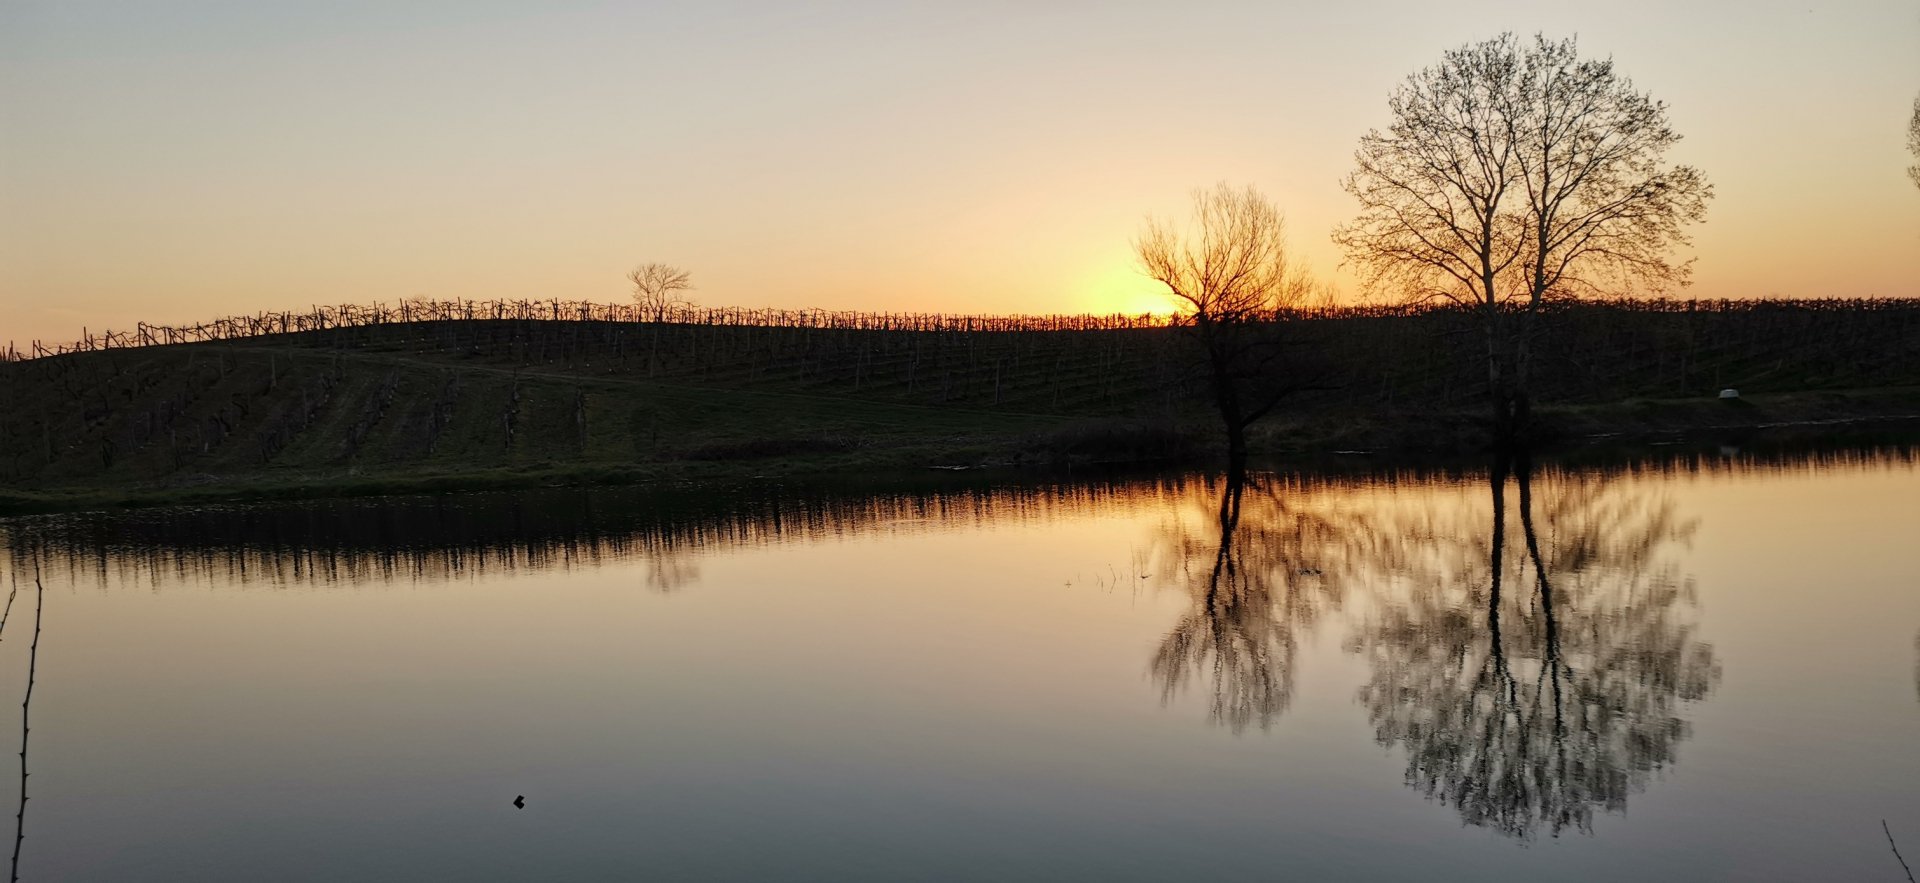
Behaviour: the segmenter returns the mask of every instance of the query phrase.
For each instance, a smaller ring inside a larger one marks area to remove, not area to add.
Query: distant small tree
[[[1184,230],[1151,218],[1133,244],[1143,271],[1169,289],[1184,327],[1201,346],[1210,391],[1227,433],[1230,460],[1237,464],[1245,458],[1247,429],[1274,409],[1286,395],[1300,388],[1286,377],[1286,352],[1278,327],[1283,311],[1303,305],[1317,293],[1310,273],[1290,256],[1280,209],[1252,187],[1236,190],[1223,183],[1193,193],[1193,221]]]
[[[664,321],[677,310],[693,307],[693,301],[681,293],[692,289],[689,273],[669,264],[650,262],[635,268],[626,277],[634,287],[633,295],[645,318],[657,322]]]
[[[1545,303],[1557,300],[1635,292],[1658,293],[1687,284],[1690,262],[1675,261],[1670,253],[1688,242],[1685,226],[1702,220],[1713,189],[1698,169],[1666,162],[1665,153],[1682,139],[1668,123],[1665,105],[1638,91],[1608,60],[1580,59],[1574,41],[1521,40],[1509,34],[1447,52],[1439,64],[1413,74],[1390,96],[1391,125],[1363,135],[1344,188],[1360,202],[1361,214],[1333,236],[1372,285],[1407,301],[1448,302],[1473,311],[1485,331],[1488,378],[1497,432],[1508,441],[1529,422],[1528,376],[1535,319]]]

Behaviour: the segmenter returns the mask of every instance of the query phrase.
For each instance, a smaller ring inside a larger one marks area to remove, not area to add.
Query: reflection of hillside
[[[1584,475],[1554,474],[1536,482],[1523,461],[1510,480],[1503,466],[1492,472],[1486,508],[1457,506],[1410,514],[1400,534],[1411,544],[1372,621],[1352,643],[1372,660],[1372,680],[1359,693],[1381,743],[1406,751],[1408,786],[1457,810],[1466,822],[1523,838],[1538,831],[1589,830],[1594,809],[1619,812],[1658,770],[1672,763],[1689,730],[1680,709],[1707,696],[1720,674],[1709,646],[1694,639],[1692,587],[1668,555],[1690,538],[1694,526],[1675,517],[1671,503],[1636,494],[1624,483]]]
[[[571,489],[239,506],[181,507],[141,511],[0,519],[0,553],[18,566],[34,555],[92,578],[137,576],[150,584],[212,578],[303,584],[401,579],[436,580],[515,570],[565,568],[645,556],[652,560],[655,587],[672,588],[697,578],[697,556],[718,549],[884,531],[909,531],[1038,519],[1114,505],[1172,505],[1195,492],[1185,478],[1094,479],[1089,481],[1021,480],[968,473],[885,481],[690,490]],[[1761,471],[1777,468],[1831,468],[1912,461],[1920,449],[1909,443],[1864,442],[1812,451],[1754,445],[1730,454],[1716,444],[1703,448],[1669,447],[1636,458],[1582,451],[1596,475],[1629,472]],[[1343,457],[1312,469],[1266,474],[1262,484],[1288,487],[1289,505],[1355,488],[1428,485],[1463,480],[1469,473],[1446,465],[1418,467]],[[1373,540],[1376,566],[1398,551]]]
[[[291,505],[197,507],[22,519],[0,523],[0,541],[17,567],[33,556],[78,574],[155,583],[213,578],[287,584],[446,579],[521,570],[563,569],[622,560],[645,560],[650,587],[668,591],[698,580],[697,557],[718,550],[882,532],[912,532],[1019,522],[1086,510],[1096,505],[1170,500],[1183,493],[1183,482],[1156,479],[1050,483],[958,482],[886,491],[821,486],[748,488],[732,492],[621,489],[575,490],[328,501]]]
[[[1191,598],[1191,607],[1168,632],[1151,660],[1150,671],[1168,701],[1198,678],[1207,682],[1212,719],[1238,732],[1253,724],[1266,729],[1288,706],[1294,686],[1294,662],[1302,632],[1312,628],[1324,610],[1340,607],[1364,532],[1356,516],[1335,505],[1339,495],[1296,493],[1276,481],[1249,481],[1237,470],[1219,485],[1217,507],[1198,527],[1176,521],[1159,539],[1156,567]]]

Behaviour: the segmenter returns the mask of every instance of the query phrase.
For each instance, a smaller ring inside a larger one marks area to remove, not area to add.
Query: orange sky
[[[1286,209],[1297,248],[1325,274],[1339,275],[1328,231],[1354,210],[1339,186],[1359,134],[1387,122],[1386,97],[1399,80],[1449,48],[1507,30],[1579,35],[1584,53],[1612,56],[1639,87],[1666,101],[1685,140],[1673,158],[1703,167],[1719,192],[1694,249],[1698,297],[1920,295],[1920,192],[1906,179],[1905,122],[1920,84],[1920,9],[1896,0],[1830,8],[1753,2],[1675,11],[1655,2],[1565,5],[1513,2],[1286,9],[1277,4],[866,3],[648,5],[486,2],[298,4],[27,2],[0,7],[0,340],[71,339],[80,329],[405,296],[623,299],[626,268],[659,259],[689,268],[704,304],[972,312],[1137,311],[1159,303],[1132,268],[1128,242],[1147,213],[1181,216],[1189,188],[1221,180],[1258,186]]]

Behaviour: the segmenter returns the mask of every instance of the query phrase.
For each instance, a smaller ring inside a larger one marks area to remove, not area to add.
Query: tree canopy
[[[1227,431],[1230,458],[1244,456],[1246,428],[1273,410],[1284,397],[1301,389],[1303,375],[1278,327],[1285,309],[1300,307],[1320,294],[1308,270],[1292,257],[1287,242],[1284,219],[1276,205],[1253,188],[1235,189],[1222,182],[1209,190],[1193,191],[1193,221],[1184,229],[1151,218],[1133,245],[1143,272],[1165,286],[1178,305],[1186,327],[1200,344],[1208,386]]]
[[[1363,136],[1344,188],[1361,203],[1359,216],[1334,234],[1371,285],[1407,300],[1443,300],[1490,310],[1517,304],[1532,308],[1547,299],[1640,290],[1658,294],[1686,283],[1689,267],[1671,253],[1688,242],[1685,226],[1702,220],[1713,189],[1698,168],[1667,163],[1666,153],[1682,139],[1669,123],[1665,105],[1636,90],[1609,59],[1582,59],[1573,40],[1522,39],[1508,34],[1447,52],[1439,64],[1411,75],[1390,97],[1391,125]]]
[[[634,287],[633,295],[636,302],[653,321],[664,321],[673,311],[693,306],[692,301],[681,293],[692,288],[688,272],[672,265],[651,261],[636,268],[627,274],[627,279]]]
[[[1278,207],[1252,187],[1236,190],[1223,182],[1210,189],[1193,191],[1193,221],[1185,231],[1166,222],[1151,218],[1133,246],[1146,275],[1165,285],[1182,313],[1198,323],[1235,322],[1268,317],[1282,307],[1297,305],[1313,292],[1312,280],[1303,265],[1293,260],[1288,249],[1284,218]]]

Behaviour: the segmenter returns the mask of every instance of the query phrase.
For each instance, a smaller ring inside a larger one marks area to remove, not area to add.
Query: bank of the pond
[[[270,468],[194,473],[147,481],[73,481],[39,487],[0,488],[0,515],[200,503],[312,499],[571,486],[672,484],[720,486],[745,482],[930,470],[997,470],[1038,472],[1118,465],[1202,465],[1220,458],[1219,446],[1207,423],[1101,419],[1040,422],[956,432],[945,424],[920,431],[897,425],[886,433],[775,432],[760,436],[732,434],[639,462],[540,460],[508,465],[440,461],[408,468]],[[1768,394],[1734,399],[1640,399],[1606,404],[1541,408],[1537,444],[1548,449],[1711,438],[1735,442],[1758,436],[1815,440],[1835,434],[1881,431],[1897,435],[1920,432],[1920,388]],[[1255,453],[1284,460],[1363,455],[1386,457],[1463,457],[1487,450],[1493,438],[1477,412],[1376,415],[1324,413],[1284,415],[1258,428]]]

